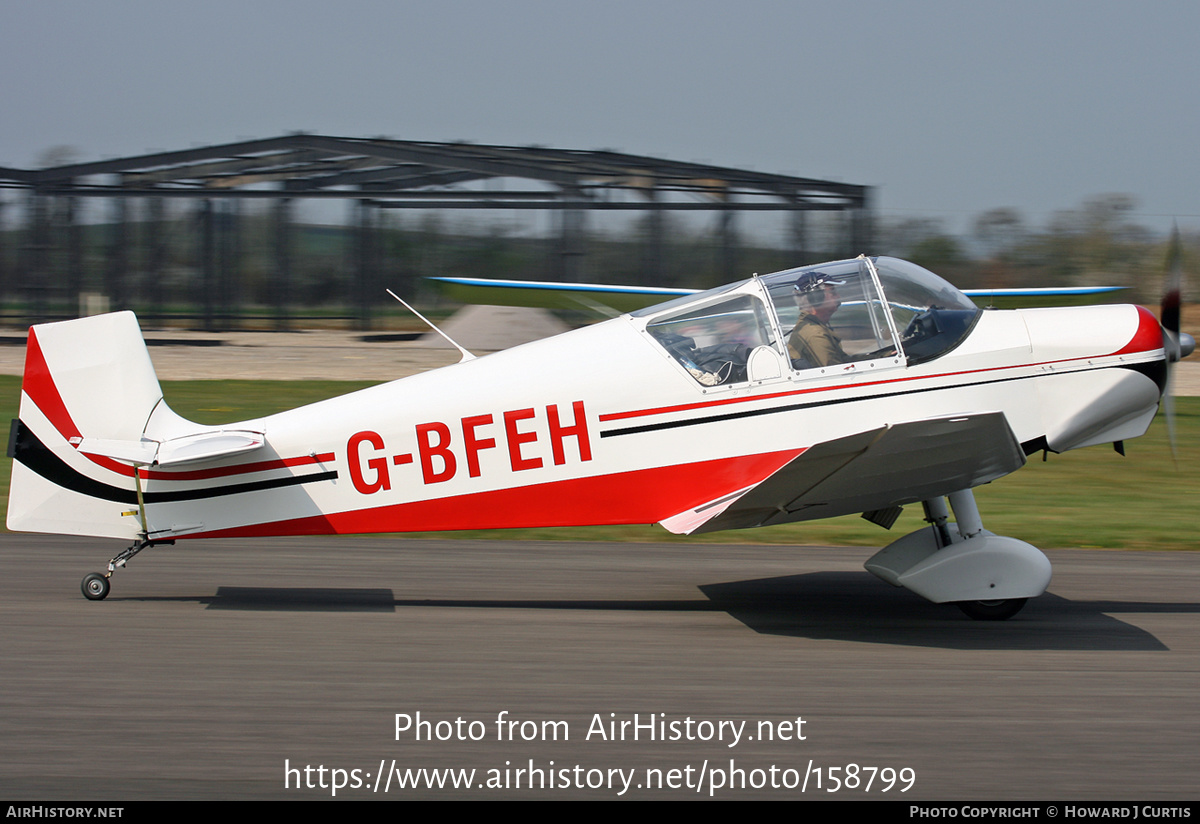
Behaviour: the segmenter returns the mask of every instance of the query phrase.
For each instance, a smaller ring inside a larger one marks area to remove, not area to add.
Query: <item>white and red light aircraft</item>
[[[859,513],[889,527],[903,505],[921,502],[931,526],[896,540],[867,561],[869,571],[937,603],[956,603],[974,618],[1006,619],[1050,583],[1050,563],[1036,547],[984,530],[971,489],[1014,471],[1034,452],[1122,442],[1145,433],[1166,388],[1168,363],[1191,352],[1192,338],[1161,326],[1148,310],[1128,305],[984,311],[935,274],[897,259],[862,257],[781,272],[686,296],[558,336],[257,420],[210,428],[182,419],[166,406],[136,320],[128,311],[30,328],[20,410],[8,447],[14,459],[7,525],[14,530],[122,538],[133,544],[81,584],[86,598],[104,599],[114,571],[147,546],[183,539],[655,522],[684,535]],[[843,351],[835,361],[814,364],[787,344],[812,284],[834,288],[840,305],[826,323]]]

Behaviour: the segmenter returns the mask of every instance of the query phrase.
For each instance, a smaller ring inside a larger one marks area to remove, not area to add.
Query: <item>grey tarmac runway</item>
[[[149,549],[116,574],[108,601],[84,601],[78,583],[121,547],[111,542],[3,534],[4,596],[0,604],[0,798],[37,801],[171,799],[329,799],[338,780],[337,799],[786,798],[933,800],[1195,800],[1198,794],[1197,720],[1200,716],[1200,554],[1052,550],[1055,576],[1049,592],[1007,623],[980,623],[877,581],[860,567],[870,549],[761,546],[482,542],[369,538],[222,541]],[[396,769],[475,770],[470,788],[400,789]],[[396,715],[419,714],[425,741],[396,730]],[[884,779],[907,768],[916,777],[912,789],[883,791]],[[632,720],[667,724],[633,738]],[[807,778],[807,789],[774,787]]]

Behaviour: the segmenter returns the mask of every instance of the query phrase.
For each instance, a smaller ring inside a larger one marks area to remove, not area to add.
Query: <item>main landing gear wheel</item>
[[[1028,600],[1024,598],[1019,599],[967,601],[957,602],[957,606],[969,617],[976,620],[1000,621],[1009,619],[1019,612]]]
[[[83,578],[81,585],[82,592],[85,598],[96,601],[105,599],[109,593],[110,589],[110,583],[108,578],[102,574],[98,573],[90,573]]]

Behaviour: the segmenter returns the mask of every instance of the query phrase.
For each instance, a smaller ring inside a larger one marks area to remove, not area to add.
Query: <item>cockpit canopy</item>
[[[721,287],[636,311],[632,317],[645,320],[645,331],[703,386],[734,384],[769,377],[820,375],[850,372],[860,367],[874,369],[930,361],[958,345],[967,335],[981,312],[970,299],[938,276],[914,264],[896,258],[860,258],[793,269]]]

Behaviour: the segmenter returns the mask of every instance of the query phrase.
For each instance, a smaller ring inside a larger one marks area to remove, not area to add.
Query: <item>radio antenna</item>
[[[433,323],[414,308],[389,289],[386,289],[387,293],[415,315],[441,336],[462,354],[460,363],[475,359],[477,357],[471,353],[451,338]]]

